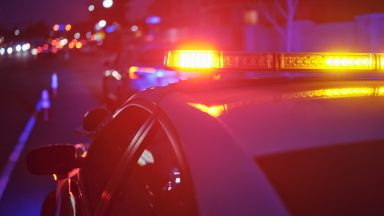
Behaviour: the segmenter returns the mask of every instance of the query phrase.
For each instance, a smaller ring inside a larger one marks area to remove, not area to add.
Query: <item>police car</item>
[[[115,110],[120,105],[127,99],[135,93],[140,90],[155,86],[164,86],[174,81],[170,81],[175,79],[175,72],[163,67],[163,63],[164,49],[160,48],[153,48],[153,47],[143,51],[125,51],[116,56],[114,61],[106,61],[105,63],[106,69],[103,74],[102,83],[102,91],[104,102],[111,110]],[[136,52],[140,52],[137,55]]]
[[[175,50],[167,53],[166,65],[177,71],[192,71],[197,78],[162,87],[153,88],[137,93],[123,104],[110,119],[105,115],[96,115],[101,121],[90,121],[94,127],[85,127],[96,132],[93,143],[88,146],[80,145],[64,145],[43,147],[28,154],[28,167],[33,173],[53,175],[58,183],[57,190],[47,198],[42,211],[54,215],[263,215],[384,215],[384,209],[384,111],[383,55],[366,53],[278,53],[262,54],[210,51]]]

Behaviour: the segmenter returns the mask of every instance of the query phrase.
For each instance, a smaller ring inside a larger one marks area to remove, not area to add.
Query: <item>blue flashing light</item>
[[[64,24],[59,24],[58,27],[59,25],[58,31],[66,31],[65,26]]]
[[[151,16],[146,18],[146,23],[149,24],[159,24],[161,22],[161,18],[158,16]]]
[[[109,25],[111,26],[107,26],[105,29],[105,30],[107,33],[111,33],[116,31],[116,26],[114,25]]]

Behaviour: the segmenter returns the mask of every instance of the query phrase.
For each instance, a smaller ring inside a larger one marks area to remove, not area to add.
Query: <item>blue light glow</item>
[[[157,16],[151,16],[146,18],[146,23],[149,24],[159,24],[161,22],[161,18]]]
[[[158,71],[157,73],[156,71],[156,76],[160,78],[164,76],[164,72],[162,71]]]
[[[116,31],[116,26],[114,25],[109,25],[111,26],[107,26],[105,29],[105,30],[107,33],[111,33]]]
[[[181,182],[181,178],[177,177],[175,180],[176,185],[177,184],[180,184]]]

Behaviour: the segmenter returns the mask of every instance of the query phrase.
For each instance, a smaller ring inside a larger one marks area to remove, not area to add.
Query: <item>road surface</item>
[[[66,60],[59,55],[55,57],[47,56],[36,60],[15,58],[11,59],[0,59],[0,99],[1,103],[0,110],[0,129],[1,133],[0,144],[0,173],[2,177],[7,176],[9,180],[0,197],[0,216],[39,215],[40,207],[45,196],[49,191],[54,190],[55,186],[53,179],[48,176],[33,176],[27,172],[25,161],[26,152],[33,148],[50,144],[55,144],[88,142],[88,139],[78,136],[73,132],[81,126],[83,114],[88,110],[101,105],[101,87],[102,63],[103,55],[85,55],[77,54]],[[40,99],[42,90],[51,88],[51,77],[54,72],[58,75],[59,86],[57,96],[50,98],[51,105],[48,121],[44,121],[40,114],[28,132],[26,128],[32,117],[37,103]],[[14,145],[19,144],[22,137],[27,138],[23,149],[18,149]],[[17,155],[18,150],[20,150],[20,156],[14,166],[10,166],[11,162]],[[6,175],[7,169],[12,171]],[[0,183],[0,195],[2,189]]]

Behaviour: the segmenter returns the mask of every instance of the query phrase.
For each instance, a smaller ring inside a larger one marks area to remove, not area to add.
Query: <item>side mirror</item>
[[[86,113],[83,120],[83,129],[87,131],[92,132],[96,131],[104,126],[112,117],[112,115],[110,111],[104,108],[96,108]]]
[[[26,162],[27,160],[27,167],[30,173],[37,175],[51,175],[56,174],[61,175],[65,175],[74,169],[80,167],[81,158],[77,158],[77,149],[75,145],[52,145],[31,150],[27,155]]]

